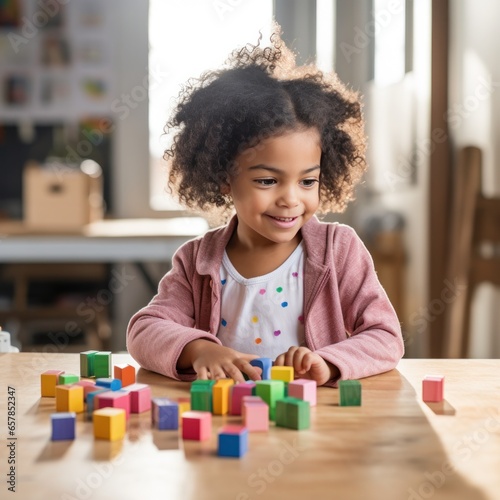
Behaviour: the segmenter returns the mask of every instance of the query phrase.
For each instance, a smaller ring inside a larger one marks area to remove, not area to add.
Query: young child
[[[293,366],[297,377],[315,379],[319,385],[334,385],[338,379],[357,379],[393,369],[405,351],[397,316],[377,278],[371,258],[357,234],[347,225],[319,222],[314,213],[342,210],[353,197],[353,188],[365,170],[363,123],[361,107],[356,94],[346,89],[334,75],[323,74],[314,67],[296,67],[294,57],[275,32],[268,48],[249,45],[232,53],[227,68],[206,73],[185,87],[167,129],[177,131],[171,148],[165,152],[170,164],[169,183],[185,206],[210,213],[215,209],[227,216],[235,210],[229,223],[183,245],[175,254],[171,270],[161,279],[157,296],[131,319],[127,335],[129,352],[145,368],[180,380],[232,378],[243,382],[243,373],[255,380],[260,378],[260,370],[249,363],[256,357],[270,357],[276,365]]]

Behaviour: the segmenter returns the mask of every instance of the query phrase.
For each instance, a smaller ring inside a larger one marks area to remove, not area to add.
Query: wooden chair
[[[448,302],[445,312],[444,357],[451,358],[462,358],[467,357],[470,340],[470,328],[471,306],[474,292],[477,285],[483,282],[490,282],[500,287],[500,198],[486,198],[481,194],[482,166],[482,154],[479,148],[470,146],[461,150],[459,154],[453,192],[449,256],[446,286],[454,288],[447,294]]]

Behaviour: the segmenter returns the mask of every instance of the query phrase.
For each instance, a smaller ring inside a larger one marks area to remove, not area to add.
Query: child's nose
[[[289,187],[284,187],[281,193],[278,203],[280,206],[293,207],[297,206],[299,203],[299,199],[298,190],[296,186],[287,186]]]

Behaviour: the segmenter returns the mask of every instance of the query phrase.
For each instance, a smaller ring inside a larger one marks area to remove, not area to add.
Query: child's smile
[[[237,243],[247,249],[277,244],[299,243],[300,239],[299,230],[315,213],[319,205],[319,185],[321,152],[319,132],[313,128],[289,132],[264,140],[256,146],[245,151],[236,158],[238,173],[230,179],[229,190],[238,216]]]

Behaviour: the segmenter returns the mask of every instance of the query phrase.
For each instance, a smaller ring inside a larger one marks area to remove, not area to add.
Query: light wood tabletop
[[[54,398],[40,398],[40,373],[51,368],[79,374],[79,358],[77,354],[18,353],[0,355],[0,421],[2,438],[0,460],[0,498],[68,500],[79,499],[105,500],[152,499],[213,500],[286,499],[342,499],[378,500],[463,499],[500,499],[500,360],[401,360],[397,370],[362,380],[362,407],[339,407],[337,389],[323,388],[318,389],[318,406],[311,410],[311,429],[298,431],[272,427],[265,433],[250,433],[249,452],[241,459],[220,458],[216,454],[217,429],[225,423],[240,421],[236,416],[214,416],[212,438],[205,442],[182,441],[177,431],[151,430],[150,412],[129,417],[126,439],[114,442],[93,439],[92,424],[77,414],[77,435],[74,441],[51,442],[50,414],[55,411]],[[180,397],[189,395],[189,385],[140,369],[137,382],[150,384],[154,396]],[[421,400],[421,380],[427,374],[445,375],[445,402],[425,404]],[[15,494],[9,494],[9,462],[15,458]],[[113,355],[113,363],[134,363],[127,354]],[[15,436],[9,436],[8,409],[15,419]],[[15,410],[12,414],[12,396],[15,400]]]

